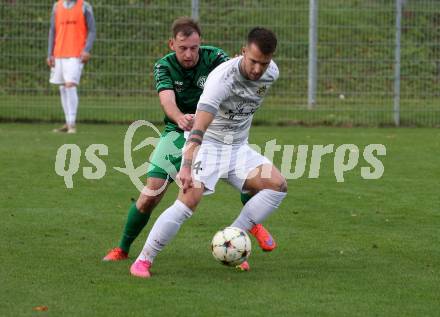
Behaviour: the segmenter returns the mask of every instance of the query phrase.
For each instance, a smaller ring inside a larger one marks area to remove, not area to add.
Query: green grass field
[[[341,100],[336,96],[327,96],[312,110],[307,109],[307,101],[303,98],[297,98],[279,97],[274,94],[269,96],[261,109],[256,113],[254,122],[275,125],[295,125],[356,126],[371,127],[394,126],[392,98],[372,98],[368,99],[351,97]],[[163,114],[156,95],[130,96],[119,97],[109,96],[84,96],[80,95],[80,102],[78,118],[79,122],[98,123],[126,123],[142,118],[157,123],[163,122]],[[58,95],[51,95],[0,95],[0,122],[28,121],[37,122],[60,122],[64,119]],[[407,126],[440,127],[440,100],[434,98],[428,99],[415,98],[401,100],[401,126]],[[52,89],[52,94],[57,91]]]
[[[77,135],[58,135],[50,132],[54,124],[0,124],[0,174],[2,182],[0,193],[0,264],[0,316],[324,316],[440,316],[440,268],[440,188],[439,181],[440,129],[371,129],[274,127],[254,127],[251,131],[251,141],[260,145],[276,137],[278,144],[356,144],[361,149],[372,142],[386,145],[387,155],[381,159],[386,170],[380,180],[363,180],[360,175],[360,166],[367,166],[363,159],[354,170],[345,174],[345,183],[337,183],[333,171],[333,155],[324,156],[319,179],[301,178],[289,181],[289,194],[279,210],[266,222],[280,246],[272,253],[263,253],[254,245],[250,273],[239,272],[216,263],[210,253],[210,240],[217,230],[231,223],[240,210],[239,195],[228,185],[220,183],[216,194],[205,198],[194,216],[185,224],[175,240],[159,255],[152,270],[154,277],[147,281],[129,276],[128,268],[139,252],[155,219],[176,197],[176,188],[172,188],[157,209],[146,229],[133,246],[129,262],[103,263],[101,259],[119,240],[130,197],[136,197],[137,193],[127,176],[113,170],[114,166],[123,166],[123,140],[127,125],[80,125]],[[54,172],[56,150],[65,143],[76,143],[82,150],[81,170],[73,177],[74,189],[67,190],[62,178]],[[86,180],[82,175],[82,168],[90,165],[84,158],[85,149],[92,143],[105,143],[109,149],[108,156],[102,157],[107,167],[106,175],[100,180]],[[138,166],[147,152],[135,156]],[[46,306],[48,311],[35,311],[36,306]],[[274,161],[279,164],[281,158],[279,152]],[[310,161],[309,155],[306,171],[307,176]]]

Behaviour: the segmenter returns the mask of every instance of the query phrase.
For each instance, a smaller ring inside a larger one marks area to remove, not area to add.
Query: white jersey
[[[247,142],[248,137],[253,115],[261,105],[264,97],[271,85],[279,77],[279,71],[277,66],[272,60],[263,76],[258,80],[253,81],[245,78],[238,68],[243,57],[241,56],[223,63],[215,68],[209,75],[205,83],[203,92],[198,103],[197,109],[209,112],[215,115],[214,119],[208,128],[205,134],[205,139],[216,142],[239,144]]]

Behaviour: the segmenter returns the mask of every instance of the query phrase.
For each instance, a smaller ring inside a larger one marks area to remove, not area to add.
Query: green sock
[[[126,223],[121,240],[118,246],[123,250],[128,253],[131,245],[148,222],[150,217],[151,213],[143,213],[138,210],[134,201],[129,209]]]
[[[241,196],[240,196],[242,204],[245,205],[253,196],[247,193],[241,193]]]

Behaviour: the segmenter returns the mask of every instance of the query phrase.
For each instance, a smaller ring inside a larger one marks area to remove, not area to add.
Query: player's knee
[[[202,197],[202,194],[200,194],[197,192],[193,190],[189,192],[188,192],[185,194],[184,195],[181,191],[179,194],[178,199],[181,201],[189,208],[194,212],[196,210],[197,206],[200,201]]]
[[[184,204],[194,212],[195,211],[200,200],[195,197],[188,197],[183,201],[184,203]]]
[[[142,190],[137,201],[136,205],[138,209],[142,212],[151,212],[161,200],[163,196],[167,189],[165,182],[165,180],[161,179],[151,178],[147,178],[146,184]]]
[[[285,178],[278,169],[275,169],[274,176],[272,179],[274,180],[275,184],[275,190],[281,192],[287,192],[287,182]]]
[[[271,179],[269,187],[270,187],[270,189],[281,192],[287,192],[287,183],[286,179],[283,176],[279,175],[281,176]]]
[[[160,195],[153,196],[147,195],[141,193],[141,194],[136,203],[136,207],[142,212],[151,212],[154,207],[159,203],[161,199]]]
[[[73,82],[68,82],[63,85],[67,88],[75,87],[77,85]]]
[[[282,192],[287,192],[288,188],[286,179],[283,177],[282,181],[279,185],[279,191]]]

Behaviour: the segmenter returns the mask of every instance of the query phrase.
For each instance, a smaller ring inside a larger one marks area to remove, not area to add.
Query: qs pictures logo
[[[360,167],[360,177],[367,180],[379,179],[383,176],[385,169],[380,157],[386,155],[386,147],[382,144],[369,144],[363,147],[359,147],[354,144],[342,144],[338,146],[334,144],[320,145],[278,145],[275,138],[266,142],[264,148],[254,144],[250,145],[254,150],[268,158],[271,161],[275,161],[277,151],[281,157],[280,171],[286,179],[294,180],[303,177],[311,179],[319,179],[323,156],[330,156],[333,162],[333,173],[337,182],[345,182],[345,175]],[[171,163],[171,159],[179,160],[182,155],[182,149],[176,146],[177,139],[181,137],[181,133],[173,131],[161,136],[160,131],[150,122],[143,120],[138,120],[129,126],[125,134],[123,150],[125,167],[112,167],[117,171],[129,177],[130,181],[139,191],[151,196],[159,195],[166,187],[171,179],[176,180],[177,171],[175,165]],[[57,149],[55,164],[55,173],[64,178],[65,186],[69,189],[73,188],[73,177],[79,170],[82,152],[79,146],[75,144],[64,144]],[[90,144],[84,152],[85,159],[92,165],[83,167],[82,172],[84,178],[97,181],[105,176],[107,167],[101,157],[109,155],[109,147],[104,144]],[[160,188],[154,191],[144,187],[143,180],[150,167],[158,167],[169,175],[168,181]],[[221,149],[222,155],[211,155],[220,162],[212,162],[212,166],[219,166],[228,165],[231,160],[232,147],[230,148],[233,143],[230,135],[225,132],[224,144]],[[155,150],[147,161],[136,167],[133,158],[132,153],[152,146]],[[135,135],[141,127],[143,135],[153,135],[146,138],[134,147],[132,143]],[[263,171],[262,176],[270,177],[271,173]],[[241,175],[244,180],[252,175]],[[210,150],[212,154],[217,148]],[[218,173],[223,172],[219,167]]]
[[[152,191],[145,188],[141,179],[146,173],[151,163],[147,161],[135,168],[132,153],[150,146],[157,148],[161,134],[159,130],[150,122],[143,120],[138,120],[131,124],[127,130],[124,139],[124,167],[112,167],[116,170],[128,176],[133,184],[139,191],[143,191],[149,195],[155,195],[160,193],[167,186],[167,181],[164,186],[156,191]],[[79,146],[75,144],[65,144],[57,149],[55,164],[55,170],[56,174],[64,178],[64,182],[67,188],[73,188],[73,177],[79,170],[80,163],[82,154]],[[83,177],[90,180],[95,180],[103,178],[105,176],[107,169],[106,165],[100,157],[109,155],[108,145],[102,144],[92,144],[87,147],[84,155],[86,160],[93,166],[83,167]],[[151,129],[156,136],[146,138],[141,142],[133,147],[132,143],[137,130],[142,127],[147,127]],[[166,171],[173,179],[177,173],[175,167],[171,164],[167,164],[166,158],[155,159],[155,164]],[[179,136],[179,132],[172,132],[167,134],[165,138],[166,144],[174,144],[174,142]],[[175,147],[166,149],[176,155],[180,154],[181,150]]]

